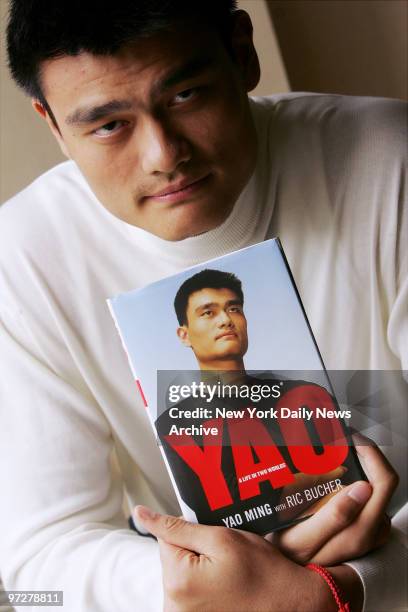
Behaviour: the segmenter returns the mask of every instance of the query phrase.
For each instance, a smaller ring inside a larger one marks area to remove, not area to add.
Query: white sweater
[[[160,563],[156,543],[129,530],[121,508],[124,487],[131,507],[140,502],[170,513],[179,514],[176,499],[105,301],[114,294],[142,286],[191,265],[279,234],[324,360],[328,369],[408,369],[408,293],[407,208],[403,209],[404,104],[399,102],[336,96],[298,94],[259,99],[252,103],[259,140],[257,169],[228,218],[218,229],[172,244],[116,219],[100,205],[73,162],[66,162],[47,172],[0,209],[1,402],[0,407],[0,569],[7,589],[62,589],[68,612],[119,612],[160,610],[162,598]],[[366,610],[403,610],[405,598],[402,581],[394,578],[404,573],[404,554],[397,530],[389,545],[353,564],[366,585]],[[384,449],[405,479],[406,432],[400,431],[398,442]],[[402,507],[406,484],[402,484],[394,506]]]

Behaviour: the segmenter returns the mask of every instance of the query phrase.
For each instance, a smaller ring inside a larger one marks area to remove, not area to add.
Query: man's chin
[[[227,218],[233,209],[234,203],[226,204],[228,198],[215,195],[201,197],[170,206],[156,206],[153,201],[149,207],[139,209],[142,214],[134,216],[133,224],[140,227],[150,233],[168,241],[179,241],[207,233],[222,224]],[[218,205],[221,200],[222,206]]]
[[[202,235],[214,229],[223,223],[227,217],[229,211],[225,211],[224,215],[217,214],[210,217],[199,217],[186,215],[186,218],[180,218],[182,215],[174,215],[173,219],[171,214],[167,215],[163,215],[163,217],[167,216],[167,222],[150,224],[143,229],[164,240],[174,242]]]

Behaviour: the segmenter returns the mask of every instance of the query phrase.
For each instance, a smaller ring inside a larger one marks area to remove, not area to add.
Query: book
[[[135,392],[140,393],[151,423],[184,517],[191,521],[248,530],[263,535],[305,519],[346,485],[366,478],[358,460],[347,425],[351,410],[341,408],[336,399],[279,239],[272,239],[195,266],[142,288],[112,297],[108,303],[136,382]]]

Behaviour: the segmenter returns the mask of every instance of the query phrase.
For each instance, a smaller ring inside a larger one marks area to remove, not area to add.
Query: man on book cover
[[[217,270],[206,269],[186,280],[179,289],[175,298],[174,305],[179,324],[177,334],[181,342],[187,347],[191,348],[201,370],[230,370],[244,373],[245,368],[243,359],[248,347],[247,323],[244,311],[244,297],[241,282],[234,274]]]
[[[378,448],[360,444],[370,483],[361,481],[341,491],[313,517],[285,531],[273,545],[254,533],[183,522],[174,492],[106,304],[107,298],[279,235],[328,370],[407,369],[408,359],[406,221],[404,160],[406,156],[406,105],[399,100],[297,92],[251,97],[260,79],[260,68],[249,15],[232,0],[2,0],[1,10],[9,9],[6,50],[11,73],[67,159],[45,173],[1,207],[0,282],[1,419],[0,432],[0,572],[7,590],[64,590],[64,607],[70,612],[159,611],[164,598],[166,610],[325,612],[338,608],[323,577],[304,567],[310,560],[328,568],[355,611],[404,608],[403,581],[393,577],[405,575],[401,524],[407,495],[402,481],[392,501],[393,529],[390,536],[386,512],[398,478]],[[244,320],[233,312],[237,325],[215,341],[221,362],[244,360]],[[384,450],[403,478],[405,473],[404,411],[392,409],[393,444]],[[158,515],[139,514],[139,521],[160,543],[129,530],[123,506],[125,496],[132,511],[139,502],[152,506]],[[24,110],[18,101],[13,119],[7,122],[6,163],[14,157],[18,173],[24,169],[13,139]],[[154,305],[141,323],[149,330],[157,325]],[[302,2],[270,3],[285,15]],[[309,3],[309,5],[368,6],[397,3]],[[140,358],[154,357],[151,344],[139,345]],[[36,161],[47,156],[34,138]],[[207,364],[204,347],[196,347],[202,363]],[[360,19],[354,35],[360,42]],[[326,47],[314,57],[325,58]]]

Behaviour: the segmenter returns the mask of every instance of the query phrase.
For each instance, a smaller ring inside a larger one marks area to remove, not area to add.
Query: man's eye
[[[203,311],[201,315],[202,317],[207,316],[207,317],[211,315],[212,313],[212,311],[210,310],[205,310],[207,311]]]
[[[110,122],[95,130],[93,133],[98,136],[106,137],[111,135],[119,131],[125,124],[125,122],[120,120],[115,120]]]
[[[197,88],[190,88],[179,93],[175,96],[174,96],[172,100],[172,104],[180,104],[189,100],[195,96],[197,92]]]

